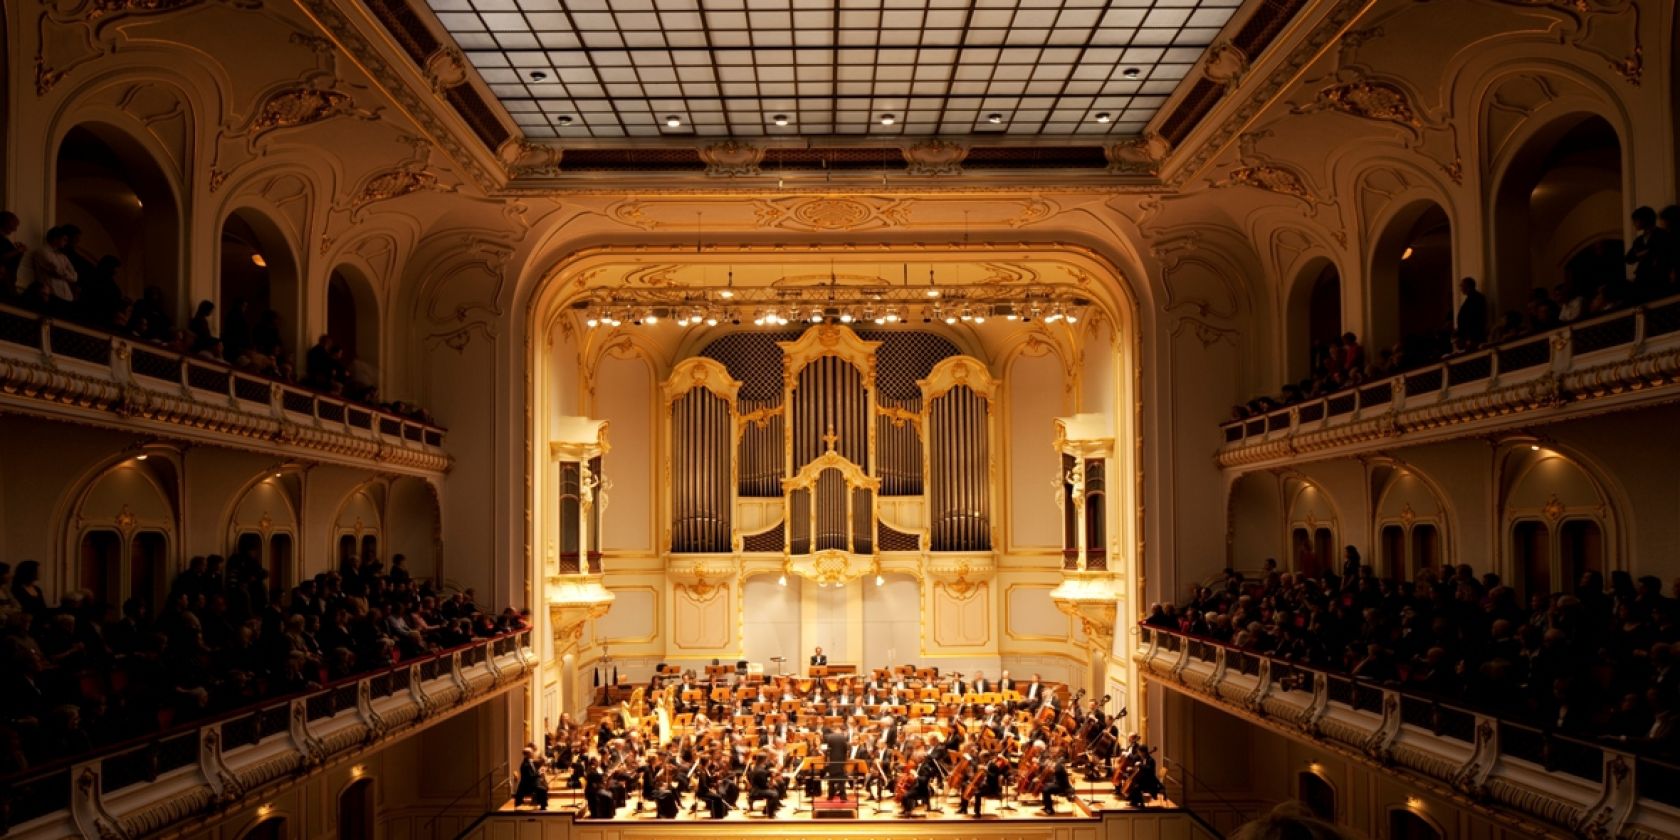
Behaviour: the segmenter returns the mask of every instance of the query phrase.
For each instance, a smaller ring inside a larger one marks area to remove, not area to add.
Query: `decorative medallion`
[[[910,146],[901,148],[901,152],[907,164],[907,174],[913,176],[927,176],[960,175],[962,171],[962,163],[969,152],[968,146],[939,139],[932,139]]]
[[[704,147],[698,150],[699,157],[707,165],[706,174],[713,177],[732,177],[755,176],[760,174],[760,165],[767,150],[752,144],[732,139]]]
[[[260,106],[250,128],[255,137],[273,130],[307,125],[342,116],[350,116],[365,120],[378,119],[378,111],[359,108],[349,95],[335,90],[312,88],[291,88],[272,93]]]
[[[871,209],[861,202],[846,198],[829,197],[812,199],[793,206],[790,216],[799,223],[822,230],[843,230],[857,227],[871,216]]]
[[[1547,502],[1542,509],[1542,513],[1548,521],[1555,523],[1565,513],[1565,507],[1556,494],[1552,494]]]
[[[1293,108],[1294,113],[1300,114],[1329,110],[1367,119],[1398,124],[1416,131],[1424,126],[1407,93],[1395,84],[1377,81],[1360,80],[1334,84],[1320,90],[1313,102]]]

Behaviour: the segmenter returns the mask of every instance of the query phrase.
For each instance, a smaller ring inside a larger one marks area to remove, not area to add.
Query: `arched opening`
[[[380,340],[378,302],[367,279],[352,267],[341,266],[330,274],[327,291],[327,334],[344,353],[343,364],[350,375],[345,391],[355,398],[365,398],[380,385]]]
[[[1587,314],[1596,295],[1602,291],[1606,300],[1626,300],[1623,248],[1622,149],[1616,130],[1604,119],[1591,113],[1573,113],[1555,119],[1528,138],[1506,166],[1495,193],[1492,221],[1496,297],[1501,311],[1523,311],[1529,297],[1551,297],[1560,307],[1579,297],[1581,314]]]
[[[377,814],[372,778],[360,778],[349,785],[339,794],[338,811],[338,839],[343,840],[374,840]]]
[[[1334,787],[1319,774],[1311,771],[1303,771],[1297,774],[1297,797],[1316,818],[1333,823],[1336,819],[1336,793]]]
[[[175,533],[175,504],[172,498],[173,472],[162,458],[152,458],[149,463],[131,458],[97,476],[80,496],[71,516],[70,548],[75,563],[71,579],[75,588],[88,590],[99,604],[118,606],[131,599],[154,611],[160,607],[173,570],[171,554]]]
[[[1341,280],[1339,270],[1327,258],[1313,261],[1303,270],[1291,296],[1290,313],[1290,345],[1287,349],[1289,377],[1294,381],[1313,375],[1331,341],[1343,334]]]
[[[1453,311],[1453,258],[1451,224],[1443,208],[1432,201],[1421,200],[1402,208],[1384,227],[1370,256],[1370,337],[1366,343],[1375,350],[1402,342],[1401,365],[1436,359],[1450,349],[1449,336]]]
[[[1437,827],[1419,815],[1408,809],[1395,808],[1389,811],[1388,830],[1388,840],[1439,840],[1443,835]]]
[[[1617,568],[1614,545],[1616,507],[1585,467],[1557,450],[1534,446],[1517,448],[1507,456],[1503,466],[1502,517],[1514,586],[1526,597],[1571,590],[1584,572],[1593,571],[1607,574]]]
[[[287,239],[278,226],[263,214],[245,208],[228,215],[221,228],[218,286],[219,307],[213,322],[220,331],[225,359],[255,372],[273,375],[295,359],[299,304],[298,266]]]
[[[289,840],[287,819],[283,816],[273,816],[262,820],[251,827],[242,835],[241,840]]]
[[[118,326],[118,316],[126,301],[144,301],[137,308],[144,317],[146,337],[168,338],[174,325],[181,321],[182,272],[180,266],[180,216],[175,195],[163,169],[141,143],[113,125],[86,123],[70,129],[59,144],[54,173],[54,219],[41,226],[74,225],[81,233],[72,239],[72,263],[77,272],[79,312],[90,322],[109,329]],[[132,329],[133,313],[122,326]]]

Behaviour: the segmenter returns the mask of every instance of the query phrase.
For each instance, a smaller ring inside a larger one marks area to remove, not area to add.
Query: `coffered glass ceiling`
[[[1015,140],[1037,137],[1072,139],[1138,134],[1216,36],[1243,0],[429,0],[431,8],[530,139],[787,137],[839,135],[863,137],[1000,135]]]

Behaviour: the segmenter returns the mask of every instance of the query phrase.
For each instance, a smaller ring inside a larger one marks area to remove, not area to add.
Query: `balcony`
[[[1232,648],[1214,641],[1141,625],[1135,654],[1144,675],[1159,684],[1216,706],[1236,716],[1396,773],[1418,785],[1475,805],[1492,806],[1583,835],[1610,837],[1680,837],[1680,765],[1645,757],[1594,742],[1556,735],[1523,723],[1499,719],[1428,697]]]
[[[264,789],[290,781],[333,760],[396,739],[524,683],[533,663],[530,630],[472,643],[337,682],[313,692],[268,701],[17,774],[3,780],[0,833],[10,838],[133,837],[147,835],[261,793]]]
[[[444,429],[366,406],[241,371],[226,364],[185,355],[0,304],[0,403],[27,413],[183,439],[358,466],[376,465],[409,474],[435,475],[448,469],[450,460],[442,448]]]
[[[1404,373],[1223,425],[1223,443],[1216,456],[1220,466],[1248,468],[1281,464],[1303,456],[1330,457],[1399,444],[1445,439],[1558,419],[1584,412],[1671,399],[1680,376],[1680,297],[1671,297],[1646,305],[1578,321],[1565,327],[1461,355]]]

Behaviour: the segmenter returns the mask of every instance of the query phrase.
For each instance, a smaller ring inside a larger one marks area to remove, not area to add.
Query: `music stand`
[[[777,668],[776,675],[778,677],[783,675],[783,666],[786,660],[786,658],[782,656],[776,656],[771,658],[771,661],[775,663]]]

